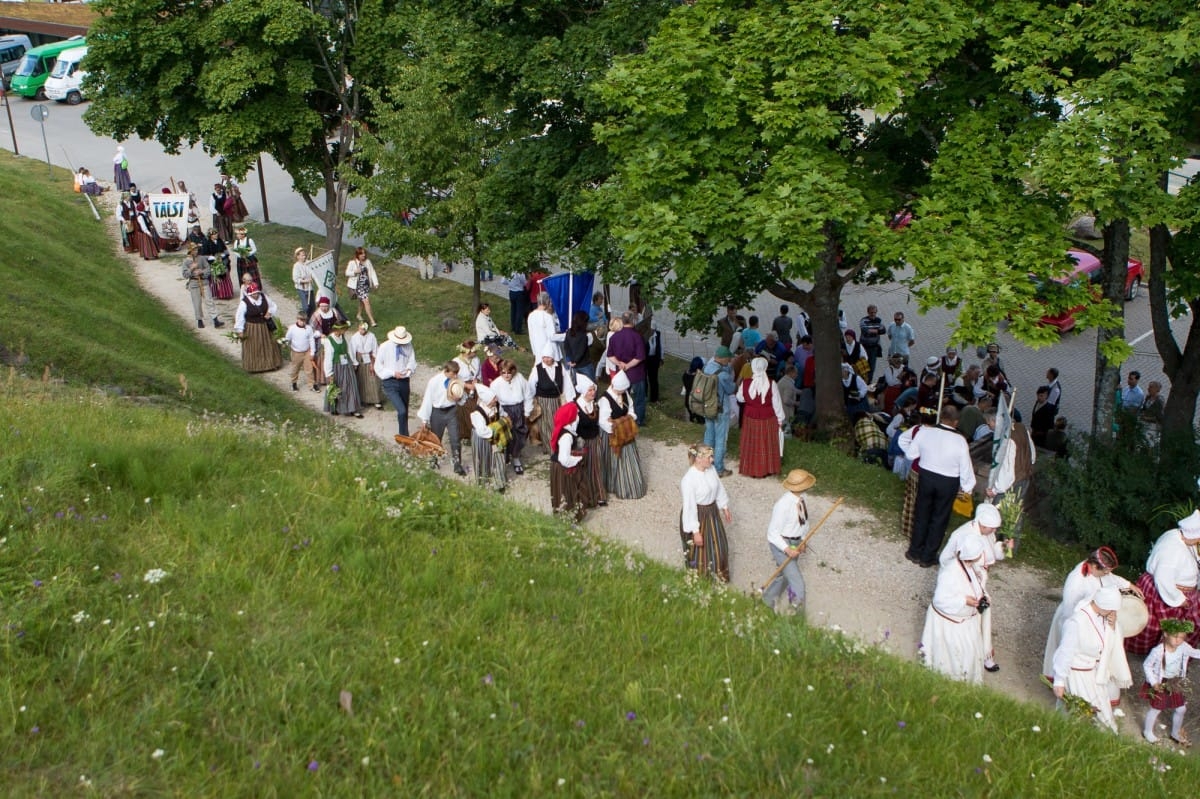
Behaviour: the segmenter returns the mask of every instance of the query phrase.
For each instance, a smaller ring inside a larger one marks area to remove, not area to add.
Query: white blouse
[[[698,514],[698,507],[715,503],[721,511],[728,509],[729,503],[728,495],[714,467],[710,467],[701,472],[693,466],[685,474],[680,483],[682,506],[681,529],[686,533],[694,533],[700,529]]]

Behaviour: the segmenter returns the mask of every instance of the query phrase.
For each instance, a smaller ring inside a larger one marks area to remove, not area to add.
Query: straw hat
[[[388,333],[387,338],[390,342],[400,345],[409,344],[412,339],[411,335],[404,326],[398,326]]]
[[[456,378],[449,383],[446,388],[446,393],[447,399],[453,402],[457,402],[462,399],[465,393],[465,387],[463,382]]]
[[[792,469],[782,483],[783,487],[789,491],[799,493],[807,490],[816,484],[815,477],[808,471],[801,469]]]

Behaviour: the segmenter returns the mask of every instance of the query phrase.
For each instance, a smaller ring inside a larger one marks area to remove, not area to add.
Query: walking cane
[[[806,547],[808,542],[815,534],[834,511],[843,501],[845,497],[838,497],[826,513],[812,529],[808,533],[801,542],[801,547]],[[796,555],[789,556],[763,584],[763,590],[779,577],[788,563],[796,558],[800,554],[799,550]]]

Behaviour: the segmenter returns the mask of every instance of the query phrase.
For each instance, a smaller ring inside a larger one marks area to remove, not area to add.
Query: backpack
[[[697,371],[693,378],[692,389],[688,396],[688,410],[692,413],[710,420],[717,419],[720,411],[718,384],[719,374],[707,374],[702,371]]]

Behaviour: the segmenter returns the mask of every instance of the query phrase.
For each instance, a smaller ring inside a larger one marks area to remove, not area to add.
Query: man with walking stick
[[[810,529],[808,511],[803,493],[815,485],[815,477],[805,469],[793,469],[782,482],[785,492],[774,505],[767,533],[769,549],[778,568],[764,584],[762,599],[773,611],[785,587],[789,589],[788,615],[802,614],[806,598],[805,584],[797,563],[797,557],[807,549],[807,543],[841,501],[839,498],[822,519]]]

